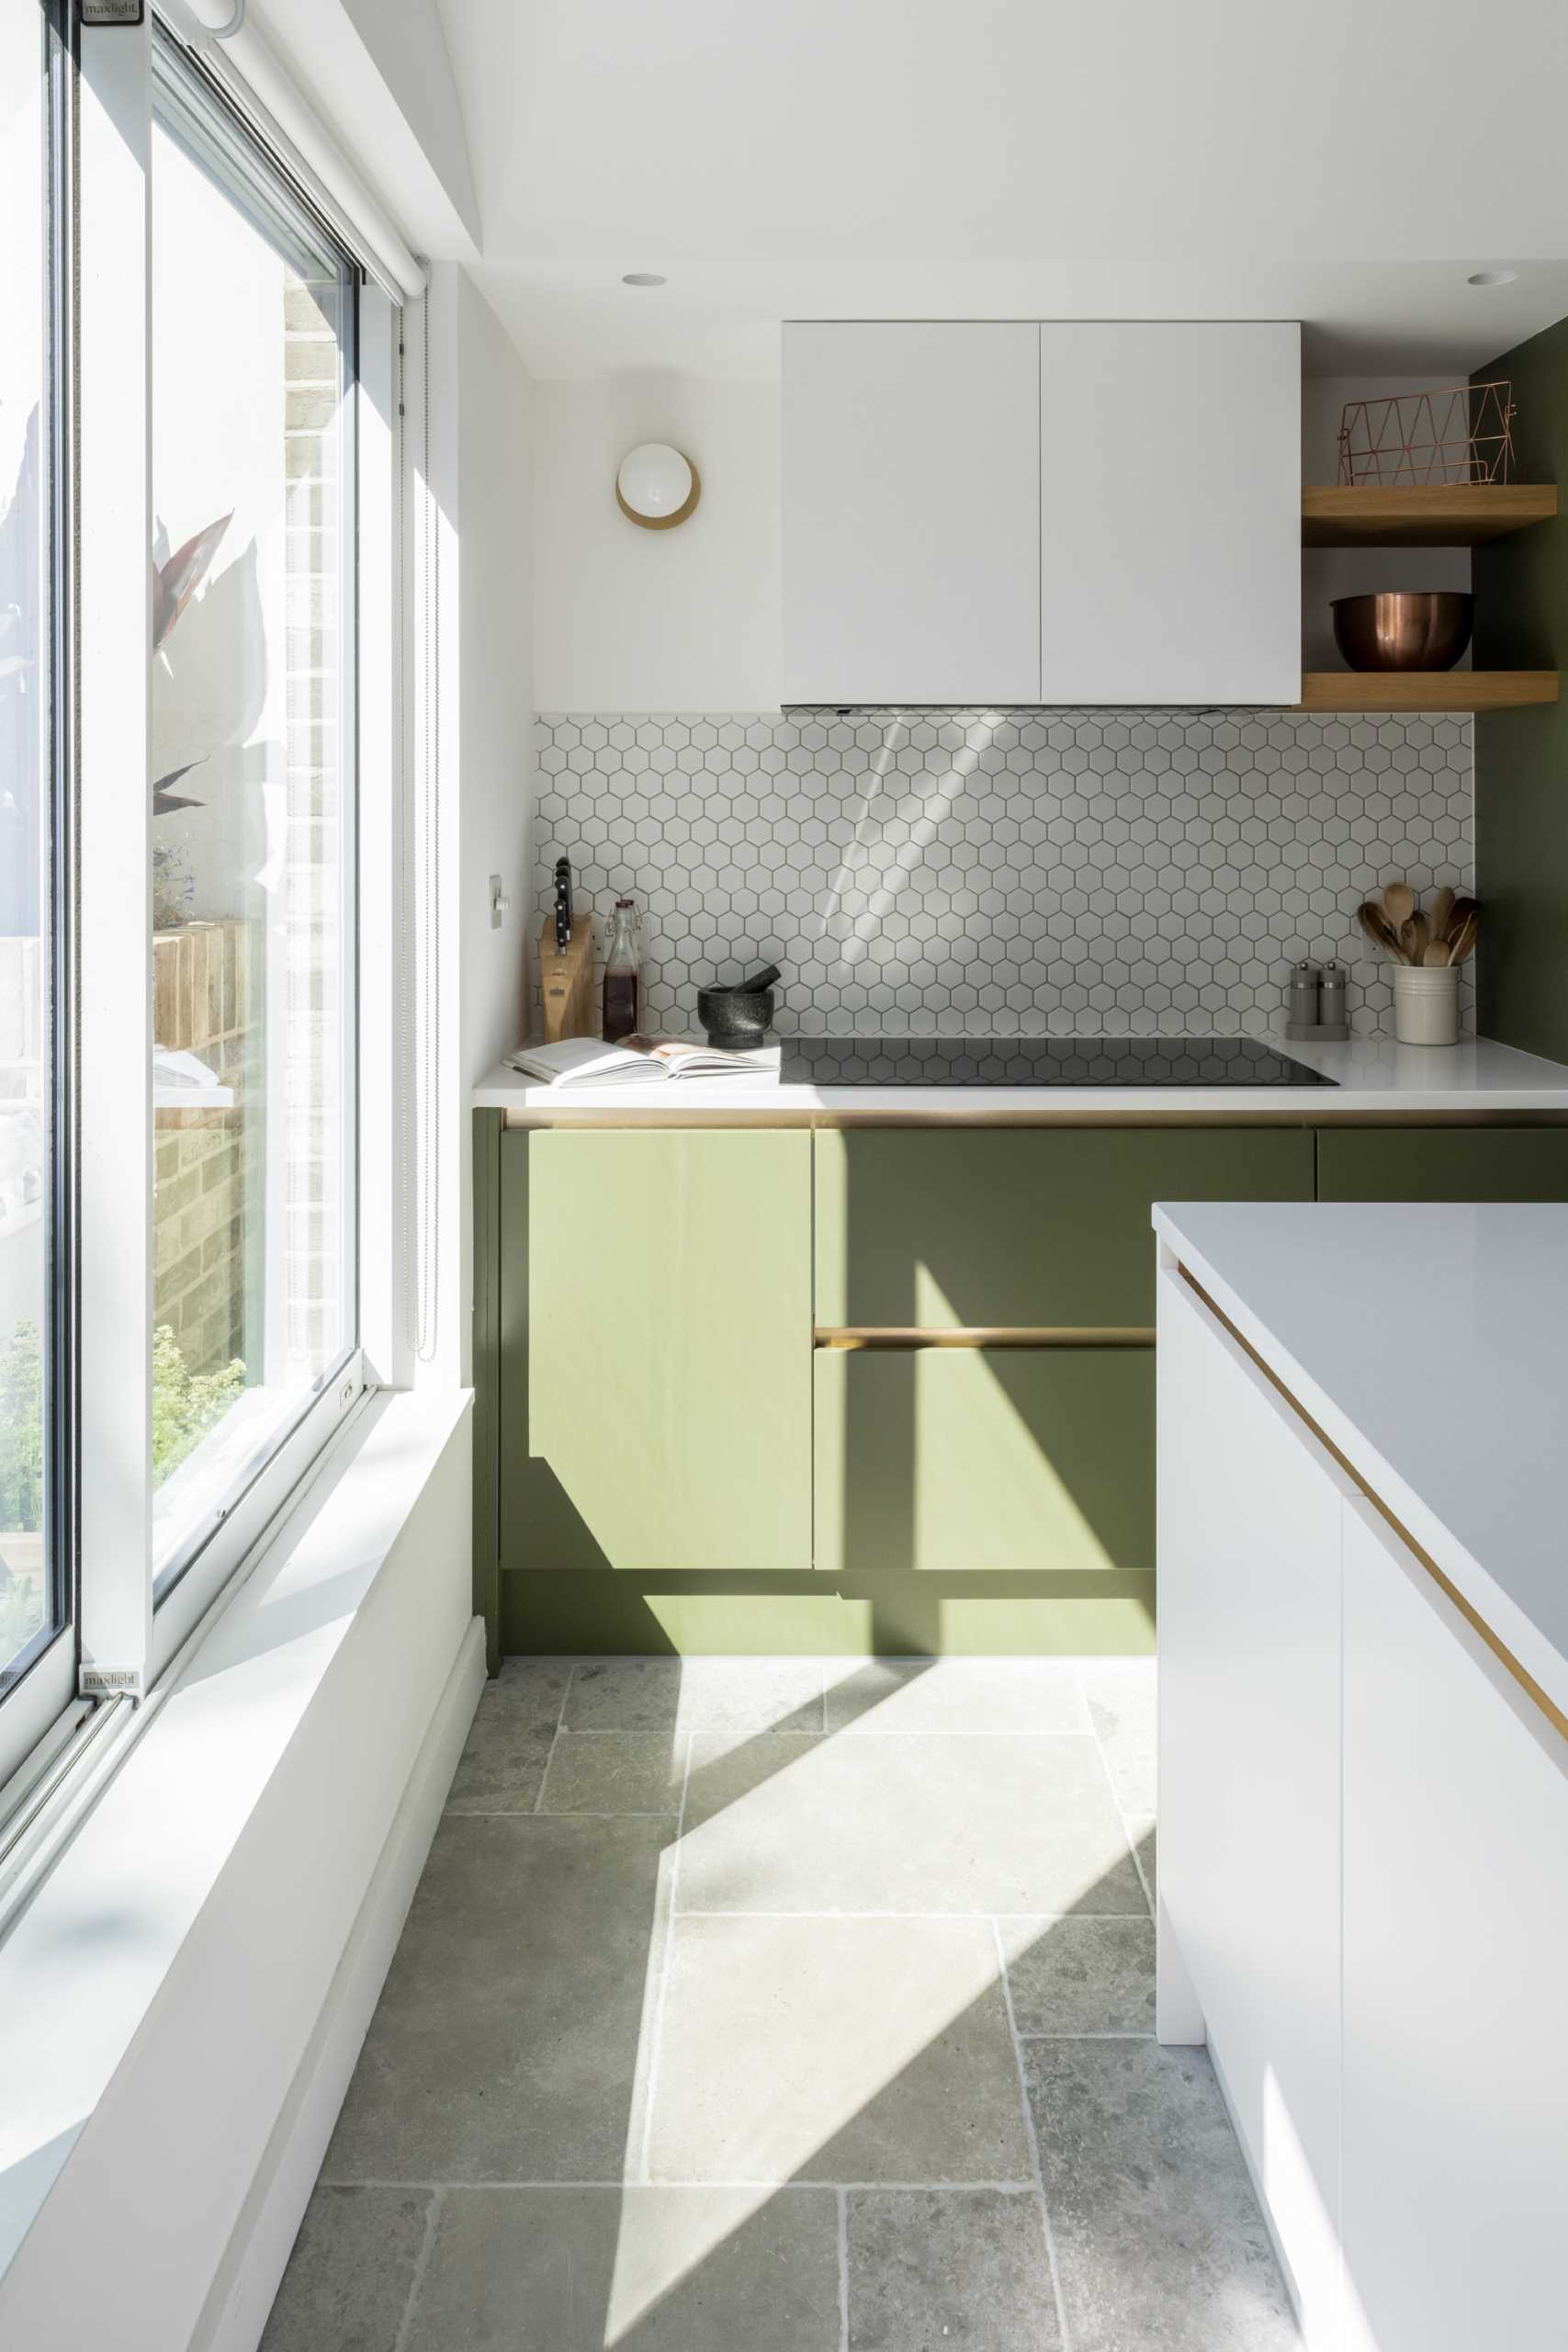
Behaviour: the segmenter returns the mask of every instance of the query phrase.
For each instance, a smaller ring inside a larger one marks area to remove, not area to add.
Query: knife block
[[[581,916],[564,949],[556,945],[554,914],[547,917],[539,940],[539,964],[544,1039],[546,1043],[598,1035],[600,1024],[595,1017],[593,981],[593,947],[592,918]]]

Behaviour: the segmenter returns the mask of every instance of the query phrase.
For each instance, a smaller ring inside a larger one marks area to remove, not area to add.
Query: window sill
[[[0,1947],[0,2335],[5,2335],[6,2275],[112,2090],[134,2043],[183,1993],[174,1980],[248,1837],[252,1857],[279,1831],[265,1806],[327,1732],[334,1779],[317,1792],[323,1849],[350,1825],[370,1873],[428,1719],[417,1721],[427,1686],[440,1690],[459,1653],[472,1613],[467,1578],[468,1391],[379,1395],[333,1442],[319,1474],[166,1693],[157,1693],[127,1740],[113,1775]],[[422,1519],[417,1559],[402,1545],[407,1576],[389,1577],[400,1539],[442,1464],[453,1486],[437,1563]],[[303,1855],[294,1883],[273,1911],[279,1937],[305,1944],[323,1925]],[[387,1663],[409,1652],[420,1696],[387,1691]],[[378,1691],[390,1707],[397,1756],[375,1757]],[[347,1679],[358,1630],[376,1620],[378,1596],[395,1580],[372,1647],[365,1637]],[[232,2032],[246,2034],[245,1991],[236,1973]],[[150,2127],[146,2156],[155,2165],[167,2153]]]

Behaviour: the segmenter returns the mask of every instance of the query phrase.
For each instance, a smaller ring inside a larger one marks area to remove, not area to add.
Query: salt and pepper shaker
[[[1309,958],[1303,957],[1292,966],[1289,983],[1288,1001],[1288,1022],[1291,1029],[1316,1027],[1320,1019],[1320,991],[1323,977],[1322,969]]]
[[[1320,1025],[1325,1028],[1348,1029],[1347,969],[1337,959],[1330,959],[1322,969],[1318,1018]]]
[[[1331,958],[1323,967],[1304,956],[1292,966],[1287,985],[1286,1038],[1324,1043],[1347,1040],[1349,1035],[1348,1015],[1347,972],[1342,963]]]

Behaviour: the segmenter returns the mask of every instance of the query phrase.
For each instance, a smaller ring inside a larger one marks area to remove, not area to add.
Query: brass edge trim
[[[1568,1739],[1568,1717],[1477,1611],[1475,1608],[1416,1539],[1180,1261],[1177,1268],[1182,1279],[1393,1532],[1529,1699],[1564,1739]]]
[[[841,1351],[871,1350],[1076,1348],[1149,1348],[1156,1342],[1154,1327],[964,1327],[941,1329],[919,1327],[818,1327],[812,1335],[815,1348]]]

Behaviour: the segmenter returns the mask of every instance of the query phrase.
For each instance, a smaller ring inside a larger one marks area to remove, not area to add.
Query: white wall
[[[1315,549],[1303,553],[1303,668],[1341,669],[1346,666],[1333,639],[1331,599],[1382,590],[1470,590],[1471,559],[1468,549],[1421,550]],[[1309,484],[1334,484],[1337,479],[1337,432],[1346,402],[1427,390],[1444,379],[1428,375],[1410,378],[1310,378],[1303,384],[1303,481]],[[1470,667],[1468,651],[1460,666]]]
[[[470,1366],[472,1272],[470,1091],[474,1084],[524,1034],[534,694],[532,659],[531,381],[514,348],[460,265],[433,265],[429,295],[432,485],[440,512],[439,632],[427,658],[439,677],[441,751],[439,1190],[434,1235],[438,1275],[434,1353],[420,1377],[468,1382]],[[416,742],[421,739],[426,654],[422,621],[416,612],[412,650]],[[491,929],[490,876],[496,872],[512,904],[499,929]],[[423,443],[417,421],[410,417],[417,462]]]
[[[466,271],[457,272],[459,595],[461,616],[459,700],[461,813],[461,1054],[468,1084],[518,1042],[523,998],[524,909],[529,873],[528,816],[532,763],[534,592],[531,440],[534,390],[515,349]],[[489,876],[498,871],[513,905],[498,931],[490,927]]]
[[[642,371],[584,380],[540,382],[535,391],[536,550],[536,706],[545,711],[769,710],[779,704],[779,395],[776,381],[723,380],[665,371]],[[626,521],[615,501],[615,472],[627,448],[647,440],[669,441],[687,454],[702,476],[702,497],[694,515],[673,531],[647,531]]]

